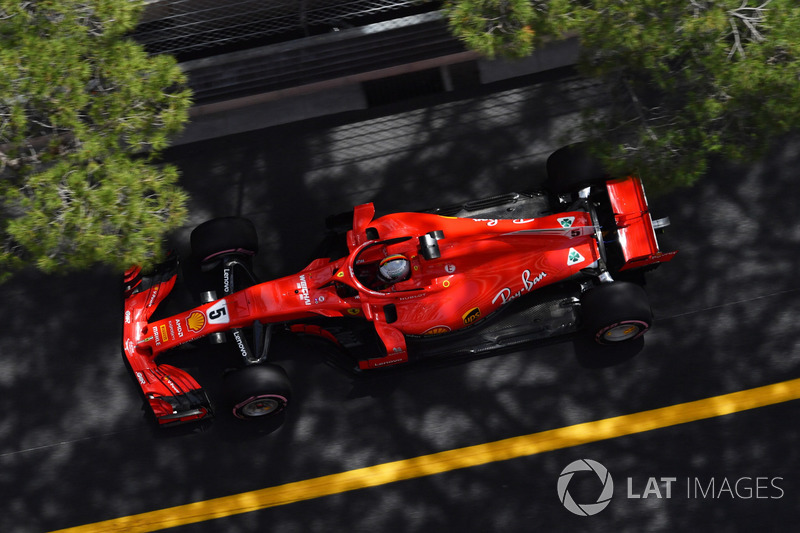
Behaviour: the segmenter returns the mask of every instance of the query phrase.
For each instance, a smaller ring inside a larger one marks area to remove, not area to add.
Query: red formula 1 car
[[[267,361],[269,342],[277,324],[282,331],[317,336],[336,346],[355,370],[364,371],[403,364],[416,359],[459,353],[474,353],[582,331],[601,344],[619,344],[639,337],[651,326],[652,316],[640,273],[673,258],[675,252],[661,253],[655,231],[668,222],[651,218],[640,179],[607,179],[573,147],[555,152],[548,161],[549,183],[547,190],[524,194],[516,193],[422,213],[395,213],[377,218],[372,204],[359,205],[348,217],[352,226],[329,235],[342,251],[326,254],[296,274],[258,284],[250,264],[258,246],[254,227],[247,219],[229,217],[202,223],[192,234],[192,249],[203,270],[219,273],[219,290],[203,293],[201,305],[169,317],[152,319],[155,310],[176,284],[176,261],[162,266],[147,277],[136,267],[125,274],[124,356],[159,424],[166,425],[210,418],[213,405],[201,386],[185,370],[159,362],[160,354],[204,336],[216,342],[232,340],[241,356],[241,367],[225,375],[226,400],[237,418],[262,418],[282,411],[289,401],[291,390],[284,370]]]

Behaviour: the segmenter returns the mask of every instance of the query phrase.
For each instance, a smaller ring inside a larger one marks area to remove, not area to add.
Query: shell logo
[[[186,320],[187,325],[188,329],[194,332],[198,332],[204,328],[206,322],[205,315],[199,311],[195,311],[190,314]]]

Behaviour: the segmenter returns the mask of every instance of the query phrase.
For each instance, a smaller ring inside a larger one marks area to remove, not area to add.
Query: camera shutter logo
[[[581,459],[573,462],[563,469],[558,479],[557,488],[559,499],[566,509],[577,515],[584,516],[591,516],[597,514],[607,507],[610,502],[613,495],[613,481],[611,476],[607,469],[601,464],[596,461],[589,459]],[[574,474],[580,471],[593,471],[598,477],[604,486],[596,502],[587,504],[580,504],[576,503],[570,494],[567,489],[570,482]]]

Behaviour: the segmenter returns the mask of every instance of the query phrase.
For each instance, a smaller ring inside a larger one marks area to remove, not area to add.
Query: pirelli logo
[[[471,324],[478,320],[481,316],[480,308],[476,307],[471,309],[462,315],[463,324],[467,325]]]

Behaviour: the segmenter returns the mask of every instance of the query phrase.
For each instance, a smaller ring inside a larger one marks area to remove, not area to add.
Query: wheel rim
[[[612,326],[604,332],[603,331],[602,337],[605,342],[613,343],[620,342],[632,339],[638,336],[643,331],[643,327],[637,323],[625,323]]]
[[[262,396],[252,397],[236,405],[233,410],[235,415],[240,418],[254,418],[267,416],[276,413],[282,409],[286,402],[286,399],[280,396],[266,395]]]

